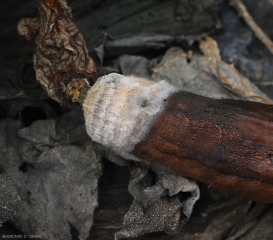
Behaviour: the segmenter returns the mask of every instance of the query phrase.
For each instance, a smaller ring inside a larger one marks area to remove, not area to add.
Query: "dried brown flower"
[[[73,22],[71,10],[65,0],[37,0],[38,4],[39,13],[36,18],[24,18],[20,20],[17,28],[20,35],[28,40],[35,39],[36,51],[33,57],[33,61],[37,79],[40,83],[47,91],[49,96],[60,103],[69,104],[82,101],[82,97],[89,85],[93,85],[97,78],[96,68],[93,61],[89,56],[83,36]]]

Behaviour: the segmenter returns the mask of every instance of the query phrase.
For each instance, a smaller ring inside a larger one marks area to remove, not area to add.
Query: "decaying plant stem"
[[[254,102],[222,99],[214,99],[179,90],[170,84],[164,81],[155,82],[150,80],[116,74],[110,74],[100,78],[96,84],[91,88],[83,104],[87,132],[92,139],[113,150],[124,158],[139,161],[171,169],[178,174],[199,180],[214,188],[230,193],[239,195],[247,199],[262,202],[273,202],[273,118],[273,106]]]
[[[273,43],[266,33],[262,30],[249,13],[244,5],[241,0],[230,0],[230,5],[235,8],[238,12],[240,16],[242,16],[244,20],[249,27],[254,33],[257,38],[263,43],[270,52],[272,55],[273,53]]]
[[[18,31],[20,35],[28,40],[34,39],[36,44],[36,50],[33,59],[37,79],[40,83],[47,91],[49,96],[53,99],[64,104],[72,104],[76,102],[82,102],[85,95],[89,87],[94,84],[97,78],[96,68],[93,61],[89,56],[83,36],[73,22],[72,17],[71,10],[68,6],[65,0],[37,0],[39,12],[37,18],[27,18],[21,19],[18,25]]]

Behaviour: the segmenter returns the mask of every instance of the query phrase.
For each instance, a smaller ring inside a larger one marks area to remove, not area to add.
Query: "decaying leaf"
[[[217,43],[213,38],[209,37],[205,37],[200,43],[200,48],[210,63],[210,66],[212,70],[217,76],[219,80],[225,87],[238,94],[244,96],[250,100],[256,101],[269,104],[272,104],[272,101],[265,95],[262,96],[260,91],[247,79],[243,77],[235,67],[221,60],[220,51]]]
[[[12,176],[16,176],[16,180],[21,184],[17,194],[21,197],[20,207],[14,216],[10,216],[15,210],[9,206],[15,206],[13,199],[7,199],[7,189],[1,186],[9,186],[8,191],[16,193],[9,182],[0,181],[0,194],[4,195],[5,199],[11,201],[7,207],[14,210],[9,213],[10,221],[14,226],[25,234],[34,234],[41,235],[42,239],[61,239],[71,239],[71,233],[74,229],[78,234],[79,238],[84,239],[88,237],[93,221],[93,213],[98,204],[97,197],[98,188],[97,190],[98,179],[101,173],[101,165],[97,157],[92,148],[91,140],[85,136],[85,132],[83,118],[79,111],[74,110],[54,120],[44,120],[36,121],[28,127],[22,128],[22,125],[15,121],[5,119],[0,121],[0,146],[2,150],[0,154],[1,161],[0,168]],[[5,205],[1,203],[2,199],[0,197],[0,207]]]
[[[203,53],[206,57],[210,57],[214,58],[218,60],[221,60],[220,51],[218,47],[218,45],[216,41],[212,38],[208,36],[205,36],[200,42],[200,48]]]
[[[199,187],[195,181],[173,174],[167,174],[158,169],[154,170],[157,177],[157,183],[150,187],[144,187],[141,183],[144,177],[148,174],[145,168],[140,169],[139,166],[131,167],[131,180],[129,184],[129,191],[134,198],[135,199],[128,213],[125,215],[123,225],[125,227],[115,234],[115,239],[121,239],[127,237],[134,237],[153,232],[165,232],[171,234],[178,233],[179,231],[190,218],[194,205],[200,196]]]
[[[158,64],[154,70],[153,78],[156,80],[166,79],[171,83],[182,89],[205,96],[216,98],[225,98],[242,99],[260,102],[268,104],[272,104],[272,101],[253,84],[246,78],[241,75],[236,68],[229,64],[211,57],[201,56],[197,54],[193,55],[190,62],[187,59],[187,54],[180,48],[171,48],[165,55],[162,61]]]
[[[24,18],[20,20],[17,28],[20,35],[28,40],[35,38],[36,51],[33,57],[34,66],[36,73],[36,77],[42,86],[47,90],[49,97],[61,103],[68,104],[81,101],[89,85],[93,85],[97,78],[96,68],[93,61],[89,56],[85,41],[82,35],[72,20],[72,13],[65,0],[38,0],[39,15],[35,18]]]
[[[17,192],[17,187],[18,189],[19,184],[15,181],[8,175],[4,173],[3,173],[1,174],[0,175],[0,226],[12,216],[16,213],[19,208],[19,205],[20,199]]]

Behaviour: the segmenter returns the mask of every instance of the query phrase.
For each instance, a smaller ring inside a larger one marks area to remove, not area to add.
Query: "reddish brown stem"
[[[217,100],[208,98],[185,92],[180,92],[166,99],[167,105],[165,109],[160,115],[144,140],[137,144],[134,149],[133,154],[138,157],[154,164],[166,166],[179,174],[199,180],[214,188],[230,193],[240,195],[248,199],[263,202],[273,202],[273,106],[252,102],[229,100]]]

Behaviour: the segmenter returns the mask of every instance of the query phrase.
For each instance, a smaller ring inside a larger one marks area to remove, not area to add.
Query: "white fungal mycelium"
[[[165,81],[154,82],[150,80],[133,77],[129,77],[114,73],[101,77],[89,91],[83,104],[83,108],[85,119],[87,133],[93,140],[100,143],[105,146],[110,148],[120,155],[128,159],[139,160],[134,156],[131,153],[135,145],[145,137],[154,121],[161,111],[163,110],[166,103],[164,100],[173,93],[179,90]]]

